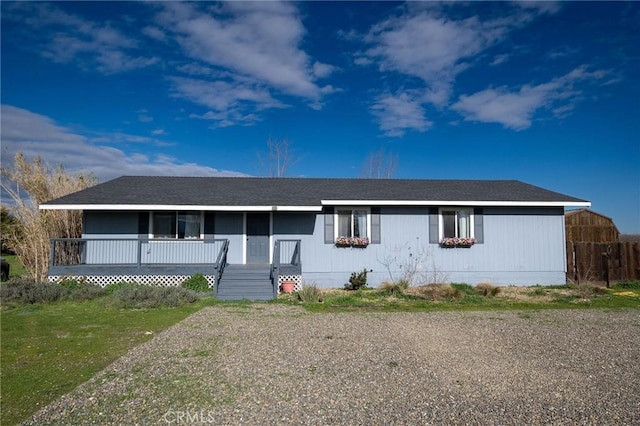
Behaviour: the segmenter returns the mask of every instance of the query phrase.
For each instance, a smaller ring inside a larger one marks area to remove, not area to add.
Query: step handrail
[[[271,274],[270,276],[272,284],[273,294],[274,299],[277,298],[278,292],[278,279],[280,264],[280,240],[276,240],[274,244],[273,260],[271,270]]]
[[[272,281],[274,298],[276,298],[278,293],[278,278],[282,269],[285,269],[288,273],[301,274],[301,240],[297,239],[284,239],[282,240],[276,240],[274,244],[273,259],[271,271],[271,279]],[[293,250],[286,250],[285,255],[291,253],[291,255],[284,264],[281,260],[282,248],[283,243],[290,245],[294,243]]]
[[[214,297],[216,297],[218,293],[219,284],[225,267],[227,263],[227,257],[229,244],[229,240],[225,239],[220,249],[216,260],[215,269],[216,269],[214,287]]]

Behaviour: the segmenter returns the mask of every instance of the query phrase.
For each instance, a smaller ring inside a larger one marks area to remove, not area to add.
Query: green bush
[[[208,282],[204,275],[199,273],[193,275],[187,279],[182,283],[182,287],[189,289],[196,292],[206,292],[210,290]]]
[[[88,283],[83,283],[71,291],[68,296],[69,299],[79,301],[91,300],[107,295],[106,290],[100,286]]]
[[[113,291],[112,296],[117,307],[124,308],[153,308],[163,306],[173,307],[180,306],[187,303],[192,303],[198,300],[198,296],[194,291],[181,287],[163,287],[144,285],[135,285],[130,284],[123,285]]]
[[[73,291],[85,285],[87,281],[83,278],[77,279],[69,277],[62,277],[56,281],[56,283],[67,289],[71,291]]]
[[[134,282],[117,282],[119,283],[114,283],[106,285],[104,289],[105,289],[106,293],[110,295],[120,290],[120,289],[127,288],[137,287],[142,285]]]
[[[47,283],[37,282],[30,278],[24,277],[17,277],[12,279],[0,287],[0,297],[3,303],[33,304],[40,303],[50,303],[63,300],[76,300],[78,301],[94,299],[106,295],[106,291],[99,286],[87,283],[82,280],[65,279],[60,282],[54,283]]]
[[[315,284],[304,284],[301,290],[297,292],[298,297],[301,302],[305,303],[318,303],[322,301],[322,293]]]
[[[352,273],[348,283],[344,285],[345,290],[358,290],[362,288],[366,287],[367,281],[367,272],[372,272],[364,268],[362,272],[354,272]]]
[[[68,295],[70,291],[61,285],[54,283],[46,283],[38,282],[30,278],[24,277],[17,277],[11,279],[6,283],[0,287],[0,298],[3,304],[10,303],[21,303],[26,304],[45,303],[49,303],[64,299]]]

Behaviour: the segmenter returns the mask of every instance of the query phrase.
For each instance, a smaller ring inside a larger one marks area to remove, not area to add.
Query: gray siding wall
[[[138,239],[138,211],[121,212],[105,211],[85,211],[83,218],[83,238],[95,239]],[[88,241],[85,250],[85,263],[90,264],[117,264],[136,263],[138,254],[138,246],[136,240],[126,244],[121,242],[97,241]]]
[[[243,241],[244,217],[243,213],[216,213],[215,218],[215,238],[220,239],[228,239],[229,241],[228,255],[227,259],[228,263],[237,264],[241,264],[243,261]]]
[[[88,238],[138,238],[138,217],[139,213],[135,211],[117,212],[109,211],[85,211],[83,218],[83,237]]]
[[[380,244],[372,244],[365,248],[341,248],[325,243],[325,218],[323,214],[273,212],[273,239],[300,239],[304,280],[326,287],[339,287],[347,282],[351,273],[363,269],[374,270],[369,275],[369,285],[376,286],[385,280],[400,278],[411,259],[422,259],[419,266],[422,277],[416,281],[431,281],[435,275],[448,281],[475,284],[485,281],[503,285],[560,284],[565,282],[564,212],[562,208],[483,208],[483,222],[484,242],[469,248],[443,249],[436,243],[429,243],[429,228],[435,225],[427,207],[380,208]],[[84,238],[138,238],[138,212],[97,212],[87,211],[84,220]],[[228,263],[242,263],[244,217],[242,213],[219,213],[215,214],[214,238],[230,240]],[[136,245],[119,250],[110,249],[107,242],[95,242],[87,247],[86,263],[124,263],[125,259],[137,258]],[[160,244],[149,252],[161,256]],[[204,256],[203,261],[208,259],[208,252],[199,251]],[[211,257],[217,248],[211,244]],[[159,256],[158,262],[168,262]],[[173,259],[177,262],[187,259]],[[193,244],[204,244],[200,241]]]
[[[430,281],[435,277],[449,281],[475,284],[486,281],[504,285],[560,284],[565,282],[564,216],[562,208],[537,209],[515,208],[485,208],[483,218],[484,243],[468,248],[445,249],[434,243],[429,243],[429,212],[427,208],[408,207],[404,208],[381,208],[380,226],[381,230],[381,244],[371,244],[366,249],[350,248],[339,248],[324,242],[324,215],[298,215],[304,223],[304,231],[298,233],[300,222],[294,222],[281,213],[274,214],[274,239],[302,239],[301,253],[304,279],[323,287],[338,287],[347,282],[351,273],[363,269],[374,270],[369,275],[369,285],[376,286],[385,280],[400,278],[410,260],[419,256],[422,281]],[[313,232],[309,231],[313,221]]]

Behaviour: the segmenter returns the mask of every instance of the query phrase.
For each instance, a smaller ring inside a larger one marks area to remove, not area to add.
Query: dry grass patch
[[[449,300],[459,299],[463,296],[461,290],[455,288],[448,284],[429,284],[421,286],[409,287],[404,293],[432,301]]]

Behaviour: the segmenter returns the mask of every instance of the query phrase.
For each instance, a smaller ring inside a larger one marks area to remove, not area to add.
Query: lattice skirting
[[[117,275],[107,276],[103,275],[95,276],[82,276],[66,275],[62,276],[54,275],[50,275],[47,280],[52,283],[62,279],[66,279],[83,280],[89,283],[105,287],[106,285],[124,282],[133,282],[141,284],[153,285],[166,287],[173,286],[180,286],[182,282],[191,277],[191,275]],[[204,275],[208,283],[209,288],[213,288],[215,283],[215,276],[211,275]]]
[[[287,282],[292,281],[295,283],[294,291],[300,291],[302,288],[302,276],[300,275],[279,275],[278,278],[278,290],[279,294],[282,290],[281,287],[283,282]]]

